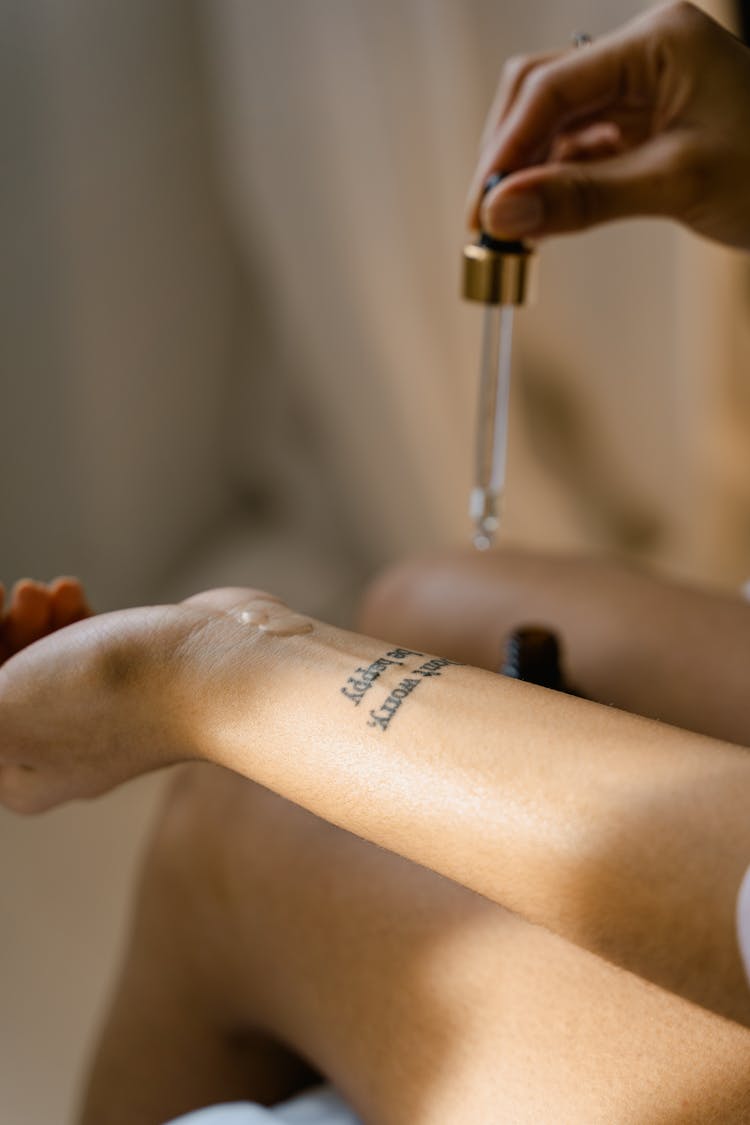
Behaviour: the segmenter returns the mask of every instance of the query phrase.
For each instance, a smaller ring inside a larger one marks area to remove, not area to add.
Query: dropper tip
[[[499,514],[502,502],[502,497],[501,493],[490,488],[475,487],[471,492],[469,514],[474,523],[475,531],[473,538],[473,545],[477,550],[485,551],[492,547],[500,523]]]

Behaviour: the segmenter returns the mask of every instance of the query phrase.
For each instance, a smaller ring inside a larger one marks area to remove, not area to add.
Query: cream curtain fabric
[[[234,260],[213,181],[197,44],[188,6],[176,0],[111,3],[8,0],[0,9],[0,63],[4,86],[2,112],[3,175],[0,179],[0,218],[3,252],[0,274],[1,359],[3,440],[0,444],[0,576],[6,583],[23,574],[80,573],[99,607],[152,598],[159,582],[229,506],[222,454],[228,384],[236,357],[233,324],[238,298]]]
[[[330,493],[368,557],[378,558],[467,537],[466,500],[470,472],[479,325],[477,309],[461,307],[457,293],[464,193],[480,127],[504,56],[567,42],[577,27],[601,34],[646,6],[621,0],[554,5],[538,0],[520,5],[454,0],[317,0],[213,0],[201,9],[211,54],[217,128],[231,215],[263,301],[274,303],[277,328],[286,337],[283,378],[322,454]],[[638,222],[552,243],[540,251],[540,304],[518,316],[520,340],[515,373],[506,536],[524,542],[625,550],[681,572],[735,581],[748,567],[747,409],[738,410],[747,358],[746,264],[662,222]]]
[[[243,497],[266,497],[278,525],[329,548],[335,562],[315,571],[334,586],[404,552],[468,540],[466,502],[471,470],[480,314],[457,296],[464,195],[480,129],[504,56],[566,42],[575,28],[601,34],[644,6],[632,0],[510,4],[478,0],[221,0],[109,3],[8,0],[1,15],[8,163],[0,187],[4,258],[0,281],[5,435],[0,451],[3,576],[75,570],[87,575],[100,606],[246,573],[258,536],[257,511]],[[537,544],[628,551],[675,570],[734,583],[748,570],[748,265],[743,258],[706,245],[665,223],[641,221],[545,245],[540,254],[540,301],[517,317],[506,538]],[[300,550],[287,537],[278,546],[286,559]]]

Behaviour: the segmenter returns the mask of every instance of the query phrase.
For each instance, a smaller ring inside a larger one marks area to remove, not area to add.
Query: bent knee
[[[293,882],[291,869],[304,867],[299,857],[315,855],[321,838],[344,833],[300,807],[257,784],[228,770],[197,762],[181,768],[168,790],[156,825],[149,862],[172,884],[190,883],[193,900],[204,899],[208,904],[221,897],[227,909],[235,899],[262,901],[272,884],[282,889]]]
[[[378,574],[369,584],[361,600],[358,617],[358,627],[363,632],[373,636],[384,635],[392,626],[393,622],[399,620],[413,600],[414,592],[418,587],[420,575],[425,564],[420,560],[407,560],[389,566]]]
[[[417,558],[394,565],[377,577],[366,592],[362,603],[359,622],[362,632],[405,646],[473,663],[494,667],[497,662],[502,629],[491,627],[492,612],[505,600],[507,589],[514,585],[517,573],[525,566],[525,559],[510,552],[493,552],[481,553],[468,549],[449,552],[427,558]]]
[[[375,577],[365,592],[360,606],[359,627],[363,632],[393,640],[389,633],[404,623],[410,625],[419,616],[437,611],[447,588],[458,588],[476,577],[477,565],[481,560],[474,550],[457,550],[432,556],[410,558],[391,565]]]
[[[242,822],[244,835],[251,835],[261,819],[264,804],[282,800],[259,785],[233,772],[208,763],[198,762],[180,766],[167,789],[154,832],[152,850],[161,861],[192,865],[197,856],[219,856],[230,843],[229,838],[238,821]]]

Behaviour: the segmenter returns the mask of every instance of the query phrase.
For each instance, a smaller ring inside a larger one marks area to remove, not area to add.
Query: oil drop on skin
[[[258,631],[271,636],[290,636],[307,634],[313,630],[314,624],[311,618],[296,613],[283,603],[275,600],[260,601],[241,609],[234,610],[231,615],[242,624],[256,627]]]

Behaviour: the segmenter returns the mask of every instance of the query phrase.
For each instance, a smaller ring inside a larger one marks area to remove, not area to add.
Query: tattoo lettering
[[[460,662],[446,658],[436,657],[427,661],[415,670],[415,674],[421,675],[425,678],[440,676],[442,670],[449,666],[461,666]]]
[[[436,657],[426,661],[412,672],[411,676],[402,679],[378,709],[369,710],[370,718],[367,725],[379,729],[385,732],[397,712],[412,692],[426,679],[440,676],[445,667],[458,666],[460,662],[444,658]]]
[[[366,694],[388,667],[396,666],[403,667],[405,659],[411,656],[423,656],[424,654],[416,651],[402,648],[397,648],[387,652],[383,657],[379,658],[366,667],[358,667],[353,675],[348,678],[345,685],[340,689],[341,693],[358,706]]]
[[[367,726],[378,727],[385,732],[397,710],[402,706],[403,702],[422,681],[418,679],[404,678],[389,695],[379,709],[370,711],[370,718]]]

